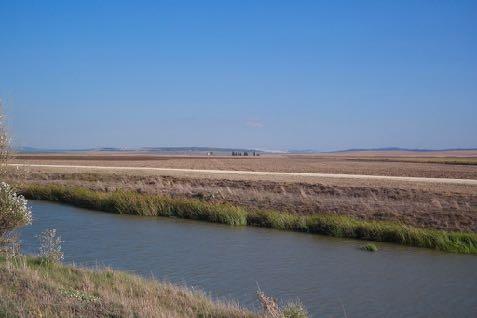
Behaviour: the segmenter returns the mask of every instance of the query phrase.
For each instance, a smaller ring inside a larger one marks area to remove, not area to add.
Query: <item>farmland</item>
[[[144,153],[128,153],[118,152],[104,153],[100,152],[82,153],[38,154],[19,154],[12,162],[16,163],[39,164],[55,164],[105,166],[113,167],[119,166],[169,168],[205,169],[280,172],[310,172],[355,174],[420,177],[445,178],[477,179],[477,151],[458,151],[454,152],[437,152],[427,153],[413,152],[409,153],[403,152],[364,152],[335,153],[314,155],[265,155],[257,157],[206,156],[200,155],[175,155]]]
[[[173,156],[167,155],[123,153],[35,154],[20,154],[12,163],[75,166],[92,166],[91,169],[44,167],[22,168],[21,177],[10,176],[26,183],[67,185],[85,187],[96,191],[109,192],[121,189],[147,194],[157,194],[174,198],[197,199],[211,203],[227,203],[251,209],[277,210],[281,212],[302,215],[329,213],[348,216],[361,220],[373,220],[401,222],[408,225],[425,228],[456,231],[477,231],[477,187],[473,185],[415,182],[386,180],[309,177],[297,175],[277,175],[215,174],[174,171],[132,170],[136,167],[183,169],[211,169],[237,171],[308,172],[439,178],[477,179],[477,165],[448,164],[449,160],[466,160],[471,163],[477,156],[475,151],[446,152],[433,153],[347,153],[315,155],[272,155],[246,158],[221,156]],[[93,166],[109,167],[105,170],[96,170]],[[131,170],[118,168],[131,166]]]

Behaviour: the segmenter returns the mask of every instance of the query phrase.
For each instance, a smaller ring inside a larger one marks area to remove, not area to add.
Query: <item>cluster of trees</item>
[[[250,153],[246,151],[244,152],[232,152],[232,156],[260,156],[260,154],[255,151],[251,151]]]

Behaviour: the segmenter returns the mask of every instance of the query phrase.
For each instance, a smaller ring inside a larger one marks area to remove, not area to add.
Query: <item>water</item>
[[[25,253],[35,253],[39,245],[34,237],[47,228],[56,228],[64,241],[63,246],[65,261],[88,266],[103,265],[144,275],[200,288],[217,298],[235,299],[249,308],[258,308],[255,294],[258,284],[262,290],[280,300],[294,300],[298,297],[314,317],[477,317],[477,256],[449,254],[429,250],[404,247],[392,244],[378,244],[381,250],[376,253],[364,252],[357,249],[363,242],[265,229],[227,226],[194,221],[109,214],[40,201],[31,202],[34,219],[33,225],[23,229],[21,234]]]

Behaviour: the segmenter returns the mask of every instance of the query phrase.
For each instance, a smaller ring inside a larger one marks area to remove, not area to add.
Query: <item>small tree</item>
[[[31,212],[24,197],[16,194],[14,190],[5,182],[0,182],[0,250],[5,250],[5,247],[15,242],[14,238],[11,235],[14,230],[25,225],[31,224],[32,218]]]
[[[0,184],[0,251],[7,251],[11,250],[10,246],[14,248],[16,241],[14,236],[12,235],[14,230],[20,227],[30,224],[32,219],[31,212],[24,197],[20,195],[17,195],[10,185],[2,181]],[[0,103],[0,178],[4,178],[7,167],[7,162],[9,151],[9,141],[5,126],[4,125],[4,118]]]
[[[6,172],[7,166],[7,159],[8,161],[10,147],[9,146],[9,140],[4,121],[5,121],[5,118],[3,114],[3,110],[2,105],[0,100],[0,177],[3,177]]]

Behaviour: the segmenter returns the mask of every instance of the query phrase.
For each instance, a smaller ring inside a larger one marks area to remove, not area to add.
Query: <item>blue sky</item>
[[[324,150],[348,148],[393,146],[423,148],[477,147],[477,1],[397,1],[385,0],[365,1],[86,1],[0,1],[0,93],[9,122],[10,131],[16,145],[54,148],[172,146],[252,147],[268,149],[311,149]]]

